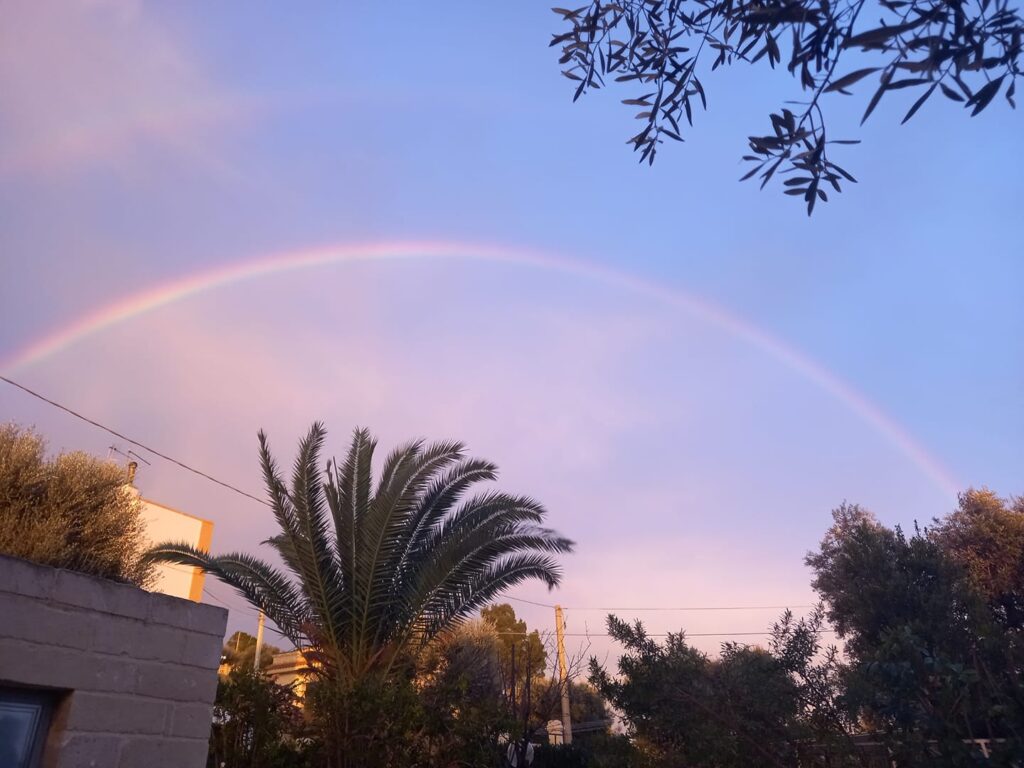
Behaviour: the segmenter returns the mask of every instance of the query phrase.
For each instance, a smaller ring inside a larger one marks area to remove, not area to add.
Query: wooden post
[[[561,606],[555,605],[555,623],[556,629],[558,662],[561,692],[561,703],[563,730],[563,744],[572,744],[572,731],[571,720],[568,673],[564,643],[564,631],[565,625],[563,613]]]
[[[264,628],[265,616],[262,610],[259,611],[258,628],[255,647],[254,666],[254,670],[258,671],[260,667],[260,660],[263,643]]]

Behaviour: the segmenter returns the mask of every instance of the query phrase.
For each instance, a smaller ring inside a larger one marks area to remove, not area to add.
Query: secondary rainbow
[[[822,388],[873,427],[912,462],[944,493],[954,499],[959,486],[946,470],[906,430],[860,392],[796,348],[720,306],[695,295],[609,267],[529,249],[456,242],[402,241],[343,244],[285,252],[197,272],[137,293],[83,315],[71,323],[26,345],[0,364],[0,370],[11,374],[49,357],[88,336],[155,309],[217,288],[280,273],[354,262],[399,260],[420,261],[452,260],[507,264],[553,271],[592,280],[646,296],[677,309],[758,348]]]

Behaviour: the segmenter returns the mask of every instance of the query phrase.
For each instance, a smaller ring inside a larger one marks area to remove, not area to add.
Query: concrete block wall
[[[227,618],[225,609],[144,591],[130,586],[0,555],[0,684],[52,689],[59,698],[43,757],[43,768],[204,768],[206,759],[219,662]]]

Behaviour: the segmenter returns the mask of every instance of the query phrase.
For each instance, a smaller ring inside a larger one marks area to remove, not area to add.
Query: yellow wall
[[[146,534],[150,544],[160,544],[170,542],[184,542],[205,550],[209,549],[212,537],[213,523],[142,498],[142,516],[146,526]],[[199,602],[202,596],[204,574],[195,568],[174,564],[162,564],[157,565],[157,578],[152,590],[166,594]]]

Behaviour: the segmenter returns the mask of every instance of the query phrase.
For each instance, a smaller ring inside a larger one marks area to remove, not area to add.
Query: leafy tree
[[[417,677],[424,714],[421,761],[431,765],[449,765],[491,767],[497,764],[504,752],[499,746],[499,737],[510,732],[514,725],[504,697],[500,664],[501,639],[489,623],[477,620],[459,627],[436,638],[419,657],[417,667]]]
[[[154,568],[141,558],[146,539],[140,499],[127,488],[124,471],[116,465],[81,452],[63,454],[47,459],[44,440],[34,432],[9,424],[0,426],[0,553],[144,587],[151,583]]]
[[[605,700],[592,685],[584,681],[577,681],[569,679],[570,716],[573,724],[610,719]],[[534,702],[534,715],[538,722],[544,722],[552,717],[561,720],[561,685],[556,678],[545,678],[537,681]]]
[[[243,631],[235,631],[225,644],[222,655],[224,662],[235,668],[241,668],[252,669],[255,657],[256,641],[255,637]],[[260,660],[260,670],[265,669],[272,663],[274,655],[281,653],[281,649],[271,644],[264,643],[261,649]]]
[[[822,654],[818,639],[821,620],[820,613],[796,622],[788,612],[774,628],[769,650],[727,642],[715,660],[687,644],[684,633],[672,633],[660,644],[648,635],[640,622],[630,625],[611,615],[608,619],[609,634],[625,646],[615,677],[602,668],[595,658],[591,660],[591,683],[623,716],[643,760],[658,768],[724,768],[757,765],[786,767],[799,764],[801,749],[808,743],[829,743],[841,736],[841,724],[814,717],[820,709],[828,706],[837,696],[838,662],[834,648]]]
[[[480,611],[481,618],[495,630],[498,641],[498,653],[500,664],[500,671],[505,695],[514,698],[511,690],[522,691],[527,677],[535,678],[544,674],[547,667],[548,653],[537,630],[529,631],[525,620],[518,619],[512,606],[507,603],[486,606]]]
[[[888,529],[859,507],[846,505],[833,512],[835,522],[818,550],[806,559],[814,571],[814,585],[828,605],[828,619],[846,641],[851,663],[846,679],[848,711],[884,738],[898,766],[971,765],[978,759],[978,749],[970,742],[979,738],[993,739],[991,765],[1009,765],[1021,754],[1024,735],[1024,699],[1020,694],[1022,656],[1019,630],[1007,622],[1008,613],[1002,610],[1002,595],[1021,589],[1009,575],[1014,569],[998,570],[1007,561],[998,541],[989,538],[990,549],[977,546],[991,531],[987,525],[974,525],[999,510],[970,492],[961,498],[961,508],[931,531],[917,531],[909,538],[899,529]],[[988,595],[978,585],[996,586]]]
[[[971,490],[961,495],[958,508],[944,519],[935,521],[936,526],[932,532],[933,538],[952,561],[958,564],[967,574],[971,584],[984,598],[1003,624],[1017,630],[1024,629],[1024,496],[1006,501],[987,489]]]
[[[354,760],[384,760],[380,720],[405,707],[405,681],[411,680],[411,658],[434,638],[473,614],[506,589],[527,579],[540,579],[553,588],[560,580],[560,569],[552,555],[571,551],[573,543],[541,525],[546,511],[533,499],[493,490],[466,495],[475,484],[497,478],[494,464],[466,456],[463,444],[410,442],[393,451],[381,465],[377,482],[372,479],[375,442],[365,429],[356,430],[344,463],[330,462],[321,477],[320,457],[326,430],[316,423],[299,447],[290,489],[285,485],[264,434],[260,434],[260,453],[272,510],[281,531],[268,541],[285,566],[285,571],[243,553],[214,556],[184,544],[164,544],[149,551],[148,559],[197,566],[230,585],[268,616],[305,655],[320,682],[316,696],[334,765],[352,765]]]
[[[227,677],[219,681],[213,713],[213,725],[210,741],[210,762],[218,768],[273,768],[287,764],[291,768],[299,768],[302,749],[298,741],[303,729],[303,718],[295,696],[291,689],[277,684],[249,668],[236,668]]]
[[[620,734],[597,733],[588,735],[583,739],[576,740],[570,745],[542,745],[537,749],[533,768],[636,768],[654,768],[646,756],[636,748],[628,737]]]
[[[664,140],[683,141],[684,122],[691,127],[696,107],[707,109],[706,75],[721,66],[739,64],[784,65],[806,95],[793,109],[785,108],[770,115],[771,131],[749,137],[749,153],[743,158],[752,166],[743,179],[758,177],[763,188],[775,175],[786,176],[785,193],[804,199],[809,215],[818,200],[827,201],[826,185],[840,193],[842,182],[856,179],[832,160],[830,149],[844,141],[827,134],[824,106],[829,94],[848,94],[861,80],[876,79],[861,122],[865,121],[885,95],[911,97],[903,122],[908,121],[937,90],[976,116],[1001,93],[1013,107],[1024,26],[1019,10],[1007,0],[844,0],[637,0],[593,0],[577,9],[554,8],[570,28],[553,36],[552,45],[561,47],[563,74],[576,83],[574,98],[605,85],[607,79],[634,84],[637,90],[623,103],[637,108],[642,128],[629,140],[642,161],[651,163]]]

